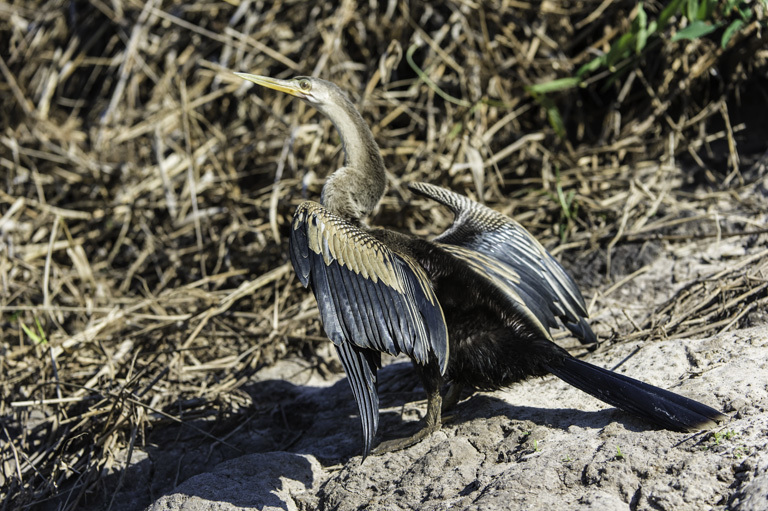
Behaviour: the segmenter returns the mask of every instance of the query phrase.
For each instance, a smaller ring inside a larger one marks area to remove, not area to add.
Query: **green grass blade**
[[[693,21],[690,25],[676,33],[672,38],[673,42],[683,39],[693,40],[704,36],[712,32],[718,28],[720,24],[713,24],[703,21]]]

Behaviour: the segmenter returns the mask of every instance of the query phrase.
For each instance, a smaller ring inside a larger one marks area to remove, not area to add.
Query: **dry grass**
[[[300,1],[164,4],[160,2],[66,2],[52,0],[0,6],[0,130],[0,375],[3,509],[108,504],[115,488],[100,486],[100,476],[121,471],[151,432],[181,422],[203,437],[226,443],[251,399],[240,389],[260,367],[292,353],[315,360],[314,347],[323,338],[313,301],[294,279],[285,251],[287,226],[295,206],[306,197],[317,197],[324,177],[341,163],[340,145],[330,123],[302,104],[267,91],[251,91],[230,70],[277,76],[316,74],[344,85],[371,123],[390,171],[390,191],[374,222],[422,233],[434,232],[451,221],[446,212],[411,198],[402,182],[422,179],[468,194],[516,216],[571,266],[589,269],[576,277],[599,310],[602,297],[635,275],[616,260],[617,250],[646,243],[701,247],[713,239],[740,237],[746,250],[729,256],[730,269],[694,277],[642,322],[614,333],[614,338],[705,335],[736,327],[768,310],[765,208],[767,56],[762,28],[755,22],[724,51],[710,40],[660,44],[619,74],[602,73],[586,87],[553,96],[566,121],[568,141],[560,141],[548,126],[545,111],[525,93],[524,86],[568,75],[628,28],[633,2],[445,2],[436,7],[408,7],[408,2],[340,2],[308,7]],[[406,61],[408,51],[436,86],[426,84]],[[437,88],[460,101],[444,100]]]

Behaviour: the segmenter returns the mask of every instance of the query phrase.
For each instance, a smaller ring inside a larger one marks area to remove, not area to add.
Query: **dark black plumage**
[[[333,84],[307,76],[285,81],[251,75],[240,75],[247,80],[300,97],[330,118],[339,132],[345,149],[345,165],[330,176],[323,190],[322,203],[306,202],[296,210],[290,236],[290,257],[299,280],[314,291],[325,331],[337,349],[359,408],[363,428],[364,456],[370,451],[378,425],[378,400],[376,379],[381,353],[409,355],[423,380],[429,401],[424,428],[417,436],[388,444],[388,448],[402,448],[439,428],[443,382],[490,391],[505,387],[528,377],[551,373],[595,397],[665,428],[686,431],[710,426],[724,418],[717,410],[692,400],[577,359],[553,342],[549,329],[563,325],[586,344],[597,341],[586,320],[587,312],[581,292],[559,263],[516,221],[461,195],[423,182],[409,185],[414,192],[448,206],[457,217],[449,230],[431,241],[382,229],[371,229],[363,223],[384,193],[386,179],[383,161],[369,129],[346,95]]]

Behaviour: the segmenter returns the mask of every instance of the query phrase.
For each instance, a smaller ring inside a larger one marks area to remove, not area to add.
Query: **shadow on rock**
[[[635,431],[658,430],[657,426],[634,417],[625,412],[612,407],[595,411],[588,411],[577,408],[549,408],[514,405],[492,395],[482,394],[474,394],[467,400],[460,403],[451,417],[449,423],[459,424],[481,418],[486,418],[499,415],[505,416],[511,421],[529,421],[539,425],[565,430],[573,426],[584,428],[601,429],[612,423],[620,423],[627,431]]]
[[[633,431],[658,430],[656,426],[613,407],[595,411],[588,411],[579,408],[584,402],[594,398],[576,391],[573,408],[554,408],[543,406],[521,406],[513,404],[496,395],[477,392],[465,391],[462,400],[452,409],[443,413],[443,426],[460,426],[478,419],[488,419],[498,417],[506,417],[510,422],[527,421],[540,426],[545,426],[565,430],[573,426],[582,428],[601,429],[614,422],[620,423],[626,430]],[[379,432],[380,439],[390,439],[410,436],[417,432],[421,425],[418,421],[426,411],[425,392],[409,363],[397,363],[384,368],[381,372],[380,394],[382,409]],[[514,391],[514,385],[510,390],[511,395]],[[532,385],[538,383],[533,379]]]
[[[184,483],[154,503],[148,510],[153,511],[172,509],[184,509],[188,511],[199,509],[211,509],[211,504],[215,502],[223,509],[260,509],[265,510],[296,509],[292,496],[312,488],[322,476],[322,468],[314,458],[285,452],[272,452],[268,453],[247,455],[217,465],[212,472],[202,474]],[[231,506],[220,506],[225,503]]]

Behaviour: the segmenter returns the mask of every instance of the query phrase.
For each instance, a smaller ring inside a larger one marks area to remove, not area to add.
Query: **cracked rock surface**
[[[407,510],[465,509],[470,510],[521,509],[622,509],[687,510],[716,509],[765,510],[768,504],[768,327],[760,326],[702,339],[674,339],[653,343],[631,342],[615,345],[586,358],[592,362],[669,389],[723,410],[730,419],[712,431],[689,434],[658,430],[571,387],[552,376],[529,380],[504,391],[474,394],[460,402],[442,429],[408,450],[360,459],[361,433],[352,396],[344,379],[331,384],[309,378],[299,362],[284,362],[266,372],[256,388],[263,396],[280,394],[282,410],[290,410],[286,420],[299,427],[286,452],[250,454],[221,463],[209,472],[190,478],[150,506],[151,511],[170,510],[248,509]],[[417,386],[408,363],[397,361],[381,371],[382,407],[380,435],[386,438],[411,429],[426,407],[419,388],[407,391],[409,383]],[[258,437],[271,434],[268,427],[244,430],[258,446]],[[286,374],[292,385],[272,377]]]

